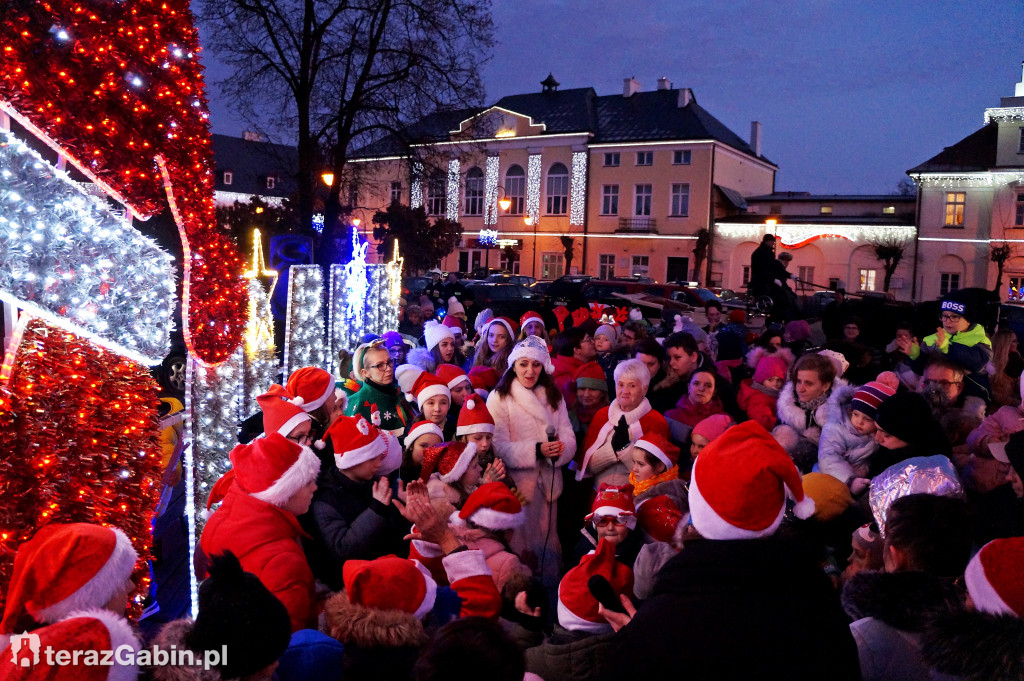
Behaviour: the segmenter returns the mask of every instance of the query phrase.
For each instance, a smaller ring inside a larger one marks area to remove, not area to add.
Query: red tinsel
[[[241,275],[245,263],[230,240],[217,230],[213,199],[212,146],[197,35],[187,0],[130,0],[123,2],[77,2],[73,0],[53,0],[49,2],[16,2],[0,15],[0,97],[94,175],[122,195],[139,215],[150,216],[164,206],[164,184],[153,160],[159,155],[165,159],[190,256],[188,326],[191,349],[204,363],[215,364],[226,360],[242,340],[247,310],[247,286]]]
[[[152,519],[159,499],[162,451],[159,438],[157,385],[144,367],[38,320],[31,320],[24,334],[9,383],[0,385],[0,599],[0,612],[18,546],[49,522],[89,522],[120,527],[132,541],[141,558],[135,576],[142,595],[148,588],[149,574],[144,561],[150,557]],[[134,615],[141,611],[137,599],[133,599]]]

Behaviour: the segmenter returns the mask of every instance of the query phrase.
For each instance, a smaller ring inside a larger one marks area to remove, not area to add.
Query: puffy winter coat
[[[675,408],[671,409],[665,413],[665,418],[668,423],[672,439],[681,444],[685,442],[696,425],[709,416],[725,413],[725,409],[721,400],[716,395],[710,402],[703,404],[696,404],[691,401],[688,395],[684,395],[678,401]]]
[[[818,461],[821,472],[828,474],[847,484],[855,477],[866,477],[868,472],[868,458],[878,449],[873,435],[862,435],[854,427],[848,412],[857,389],[855,386],[844,386],[834,390],[827,403],[828,411],[828,419],[822,430],[818,450]]]
[[[778,395],[769,394],[765,388],[759,384],[754,386],[752,379],[744,379],[741,383],[737,400],[738,405],[746,414],[748,418],[760,424],[769,432],[778,424],[777,407]]]

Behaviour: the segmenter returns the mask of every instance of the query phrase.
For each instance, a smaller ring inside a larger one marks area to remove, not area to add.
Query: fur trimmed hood
[[[352,644],[362,648],[378,648],[419,647],[426,642],[427,636],[422,622],[412,614],[399,610],[381,610],[363,607],[352,603],[344,592],[339,592],[327,600],[324,609],[326,621],[326,632],[346,646]]]
[[[805,411],[798,405],[793,381],[787,381],[780,392],[777,403],[778,418],[780,422],[791,426],[803,434],[807,429]],[[829,402],[834,394],[847,386],[846,381],[837,377],[833,382],[831,389],[832,393],[827,400],[815,409],[813,416],[813,423],[811,427],[817,426],[819,430],[826,423],[829,410]]]
[[[770,354],[778,357],[784,360],[790,369],[795,362],[795,358],[791,350],[784,347],[780,348],[773,353],[769,353],[764,347],[758,346],[754,346],[746,353],[746,364],[751,370],[755,370],[759,361],[764,357]]]
[[[851,619],[875,618],[896,629],[907,632],[920,632],[932,617],[955,612],[961,608],[959,598],[951,581],[938,578],[924,572],[912,571],[889,573],[873,571],[865,571],[858,573],[845,584],[841,597],[842,606]]]
[[[852,400],[858,389],[858,386],[848,385],[834,387],[827,403],[827,420],[836,423],[841,423],[849,420],[846,410],[851,406]]]
[[[934,670],[969,681],[1010,681],[1024,678],[1024,620],[1010,615],[995,615],[974,611],[964,611],[935,618],[926,628],[922,637],[922,657]]]

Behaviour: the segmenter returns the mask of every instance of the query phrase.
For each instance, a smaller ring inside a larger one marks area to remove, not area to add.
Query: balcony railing
[[[619,224],[616,232],[635,233],[657,233],[656,226],[656,219],[648,217],[628,217],[626,218],[619,218]]]

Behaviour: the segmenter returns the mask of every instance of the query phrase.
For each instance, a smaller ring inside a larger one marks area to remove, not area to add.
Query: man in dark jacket
[[[775,254],[775,247],[776,237],[772,234],[764,234],[761,243],[752,254],[750,264],[750,278],[748,286],[751,293],[758,296],[770,295],[773,282],[776,278],[778,266]]]
[[[664,678],[672,670],[685,679],[860,679],[857,650],[835,592],[825,574],[803,547],[772,536],[784,517],[787,490],[797,501],[794,511],[798,518],[810,517],[815,504],[804,495],[800,475],[786,453],[759,424],[751,421],[731,428],[704,449],[694,464],[690,490],[692,527],[704,537],[688,545],[662,568],[652,596],[616,635],[602,669],[605,679]]]

